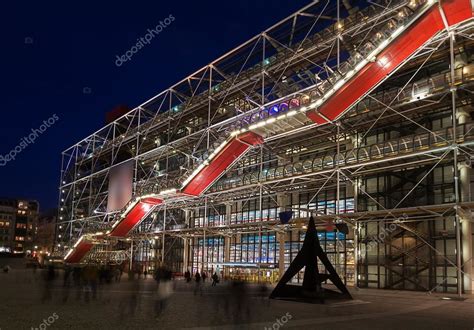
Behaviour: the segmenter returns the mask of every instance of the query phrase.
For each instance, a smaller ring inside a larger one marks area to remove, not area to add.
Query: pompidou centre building
[[[123,264],[127,267],[151,271],[162,264],[176,272],[218,271],[223,277],[275,283],[301,248],[309,216],[315,217],[320,243],[344,282],[350,286],[392,289],[466,293],[473,291],[472,161],[474,153],[474,127],[471,120],[474,96],[474,29],[473,10],[471,0],[433,0],[327,1],[315,1],[157,95],[64,151],[62,157],[56,251],[69,264],[98,263]],[[304,274],[300,272],[291,281],[301,282]]]

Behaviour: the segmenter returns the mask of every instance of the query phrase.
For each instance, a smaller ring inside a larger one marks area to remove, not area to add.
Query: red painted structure
[[[139,200],[121,219],[120,221],[106,236],[118,238],[119,237],[125,237],[142,221],[146,218],[156,205],[162,203],[161,199],[148,197]],[[94,244],[83,238],[76,247],[73,248],[72,252],[67,255],[65,259],[65,263],[79,263],[91,250]],[[105,238],[105,235],[99,235],[95,237]]]
[[[112,237],[126,237],[131,230],[137,225],[153,210],[154,206],[162,203],[162,200],[155,198],[149,198],[151,197],[142,199],[137,203],[134,206],[111,231],[108,235]]]
[[[446,28],[439,6],[434,4],[422,17],[387,46],[377,57],[377,61],[369,63],[336,92],[316,111],[307,112],[307,116],[317,124],[327,123],[326,119],[333,120],[339,117],[362,97],[386,79],[387,75],[395,71],[398,67],[436,34]],[[211,162],[192,178],[181,191],[184,195],[198,196],[211,186],[225,171],[231,165],[253,146],[264,143],[262,136],[252,132],[246,132],[231,139],[211,161]],[[125,237],[151,212],[156,205],[162,203],[162,199],[150,198],[142,198],[134,206],[110,232],[107,236],[112,237]],[[471,0],[446,0],[441,2],[441,7],[449,26],[457,24],[472,17]],[[79,263],[93,247],[93,243],[83,239],[64,260],[68,263]]]
[[[263,138],[258,134],[251,132],[247,132],[231,139],[211,161],[208,166],[204,167],[186,186],[182,192],[187,195],[199,195],[203,192],[224,173],[228,166],[229,166],[244,154],[250,147],[263,143]],[[112,229],[107,235],[108,237],[121,238],[126,237],[139,223],[145,219],[155,206],[162,203],[161,199],[149,197],[139,200],[121,219]],[[64,260],[68,263],[79,263],[87,254],[92,249],[93,244],[82,239],[79,244],[73,250]]]
[[[377,61],[369,63],[363,68],[343,86],[337,91],[316,111],[307,112],[307,116],[317,124],[323,124],[328,122],[324,117],[330,120],[336,119],[359,100],[363,96],[372,90],[384,80],[389,74],[393,72],[408,58],[435,35],[446,28],[438,5],[434,5],[429,10],[405,31],[388,45],[377,57]],[[443,11],[449,26],[457,24],[472,17],[472,10],[470,0],[447,0],[440,2]],[[318,115],[319,111],[323,116]]]
[[[87,254],[92,248],[94,244],[83,239],[82,238],[78,245],[74,248],[72,252],[68,254],[66,258],[65,257],[65,262],[70,263],[79,263]]]
[[[197,196],[204,192],[209,187],[224,173],[226,169],[254,145],[258,145],[263,143],[263,138],[258,134],[251,132],[247,132],[235,137],[227,143],[224,147],[212,160],[209,165],[203,168],[182,190],[183,193],[189,195]]]

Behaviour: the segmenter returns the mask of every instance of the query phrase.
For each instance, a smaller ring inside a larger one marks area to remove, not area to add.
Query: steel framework
[[[369,287],[462,292],[472,291],[471,158],[473,153],[474,135],[471,119],[474,72],[472,53],[474,47],[471,1],[384,0],[351,6],[351,1],[315,1],[199,70],[63,152],[60,186],[57,252],[74,257],[74,262],[102,260],[128,252],[130,264],[141,263],[149,267],[159,261],[173,266],[176,271],[224,268],[225,275],[231,276],[236,264],[257,268],[257,279],[261,281],[272,266],[282,274],[310,214],[330,233],[334,224],[346,223],[350,230],[348,235],[325,236],[334,252],[334,262],[346,283]],[[133,162],[133,200],[122,210],[107,212],[110,171],[127,162]],[[134,220],[131,216],[144,197],[159,200]],[[281,224],[277,218],[278,212],[292,209],[296,217],[288,224]],[[114,236],[114,226],[122,226],[133,219],[133,224]],[[81,241],[88,242],[83,254],[74,254]]]

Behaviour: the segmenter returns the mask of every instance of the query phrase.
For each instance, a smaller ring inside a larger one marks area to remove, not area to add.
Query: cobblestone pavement
[[[352,290],[354,301],[329,301],[323,305],[270,300],[259,297],[259,287],[249,285],[245,293],[232,290],[224,282],[215,287],[206,282],[201,293],[194,294],[194,283],[174,282],[174,292],[160,315],[156,314],[156,284],[151,278],[132,281],[122,278],[122,282],[99,285],[96,299],[82,289],[64,287],[60,275],[50,288],[51,298],[45,295],[45,283],[40,270],[34,274],[32,270],[14,269],[9,274],[0,273],[0,330],[19,329],[179,329],[187,328],[202,329],[357,329],[474,329],[474,299],[470,298],[464,301],[444,300],[447,295],[429,295],[425,293],[377,290]]]

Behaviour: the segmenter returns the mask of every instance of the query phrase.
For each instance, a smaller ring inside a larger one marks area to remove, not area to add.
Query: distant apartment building
[[[43,213],[38,217],[37,230],[34,242],[35,249],[41,253],[46,253],[51,252],[54,244],[55,233],[55,229],[57,218],[57,209],[52,209]]]
[[[39,205],[38,201],[8,198],[0,198],[0,252],[15,253],[27,253],[33,250],[34,246],[34,240],[36,233],[39,209]]]

